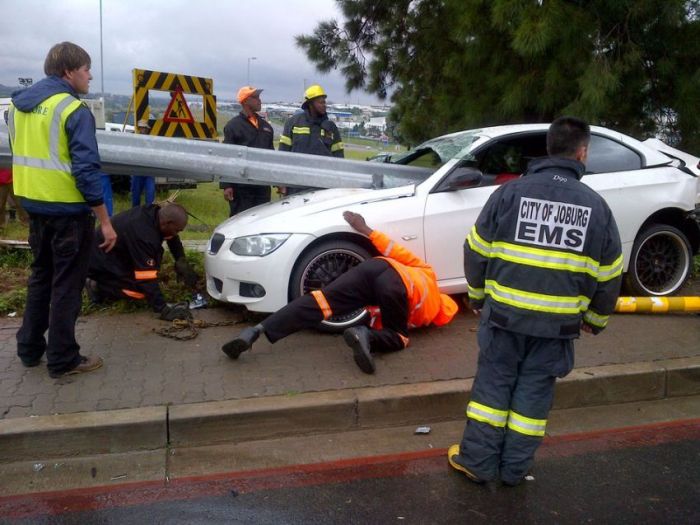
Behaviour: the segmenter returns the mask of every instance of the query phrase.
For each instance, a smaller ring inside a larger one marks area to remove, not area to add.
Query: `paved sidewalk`
[[[17,319],[0,319],[0,419],[42,415],[194,403],[365,387],[406,384],[474,377],[477,349],[475,329],[478,319],[463,312],[447,327],[412,332],[410,348],[402,352],[377,356],[377,373],[371,376],[362,373],[355,365],[350,351],[339,336],[307,332],[296,334],[272,346],[264,338],[256,343],[252,352],[244,353],[237,362],[229,360],[220,350],[221,344],[246,325],[207,328],[194,340],[181,342],[165,339],[153,333],[153,329],[168,326],[149,313],[115,315],[95,314],[79,319],[77,332],[82,354],[100,354],[105,360],[104,368],[91,373],[54,380],[49,378],[45,366],[24,369],[15,354],[15,333],[21,321]],[[577,342],[576,367],[585,367],[700,356],[700,317],[692,315],[644,316],[618,315],[613,318],[610,327],[598,337],[586,336]],[[210,321],[241,320],[241,309],[196,310],[195,316]]]

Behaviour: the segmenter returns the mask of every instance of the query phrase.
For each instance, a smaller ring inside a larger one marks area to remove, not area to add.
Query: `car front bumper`
[[[290,277],[295,263],[301,253],[314,239],[312,235],[292,234],[282,245],[273,252],[265,256],[239,256],[229,250],[233,239],[225,239],[216,253],[211,252],[211,240],[205,258],[207,293],[216,300],[245,305],[250,311],[265,312],[274,312],[287,304]]]

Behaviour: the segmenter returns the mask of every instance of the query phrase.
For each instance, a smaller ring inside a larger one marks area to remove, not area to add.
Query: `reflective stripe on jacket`
[[[313,119],[309,112],[306,110],[289,118],[280,137],[279,150],[292,152],[326,156],[344,157],[344,146],[337,126],[325,116]]]
[[[497,189],[482,210],[476,223],[467,236],[464,247],[464,261],[470,301],[477,309],[487,300],[489,320],[502,328],[532,336],[555,338],[572,338],[578,336],[582,319],[597,332],[605,327],[614,308],[619,290],[623,265],[619,233],[612,213],[603,198],[579,180],[585,167],[575,160],[560,158],[534,160],[524,176]]]
[[[393,241],[381,231],[373,230],[369,237],[373,244],[381,254],[380,258],[386,260],[399,274],[406,288],[409,307],[409,327],[427,326],[432,323],[439,326],[449,323],[458,310],[457,304],[448,296],[440,293],[437,283],[436,276],[431,266],[422,260],[405,247]]]
[[[73,174],[65,124],[69,116],[81,106],[81,101],[67,93],[59,93],[48,98],[38,105],[30,112],[21,112],[11,105],[8,117],[8,126],[12,143],[14,191],[16,195],[36,201],[70,203],[84,203],[85,199],[77,187]]]

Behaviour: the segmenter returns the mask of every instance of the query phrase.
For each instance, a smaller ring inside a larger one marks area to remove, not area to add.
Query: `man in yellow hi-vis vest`
[[[105,207],[100,179],[102,174],[95,133],[95,122],[92,113],[77,97],[89,91],[91,59],[87,52],[73,43],[63,42],[51,47],[43,67],[47,77],[30,88],[14,93],[8,116],[8,125],[13,156],[13,188],[30,218],[29,242],[33,253],[32,273],[29,279],[25,312],[22,326],[17,334],[18,354],[25,367],[37,366],[45,352],[49,374],[53,378],[94,370],[102,366],[102,358],[95,356],[81,356],[75,337],[75,324],[80,310],[82,290],[87,272],[96,216],[99,220],[104,239],[101,248],[110,251],[117,240]]]

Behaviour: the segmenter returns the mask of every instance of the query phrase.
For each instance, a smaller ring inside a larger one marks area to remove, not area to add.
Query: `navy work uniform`
[[[164,252],[162,245],[164,239],[159,226],[159,206],[154,204],[136,207],[115,215],[112,219],[112,225],[119,238],[113,249],[108,254],[97,248],[102,241],[101,232],[97,231],[89,264],[88,277],[97,283],[97,295],[105,298],[146,300],[155,312],[161,312],[166,304],[158,283],[158,276]],[[166,241],[175,261],[185,255],[183,247],[178,235]]]
[[[264,118],[256,114],[250,117],[242,112],[227,123],[224,129],[224,139],[223,143],[263,149],[274,150],[273,139],[273,128]],[[220,188],[234,188],[234,199],[229,201],[230,217],[248,209],[269,202],[271,197],[271,191],[270,186],[222,182]]]
[[[506,484],[516,484],[526,475],[544,435],[556,378],[566,376],[574,366],[573,339],[579,336],[582,321],[596,333],[605,328],[618,296],[623,266],[619,233],[610,209],[601,196],[580,181],[585,169],[584,164],[572,159],[551,157],[532,162],[525,176],[502,186],[493,193],[466,239],[464,264],[472,308],[482,309],[478,338],[480,349],[478,368],[467,410],[467,423],[456,460],[484,482],[499,477]]]
[[[309,104],[318,97],[326,97],[324,90],[318,85],[312,85],[305,92],[305,101],[302,105],[302,111],[289,118],[286,122],[279,143],[279,151],[289,151],[297,153],[344,158],[344,145],[339,131],[335,123],[330,120],[327,114],[312,116]],[[307,187],[287,187],[287,195],[314,189]]]

